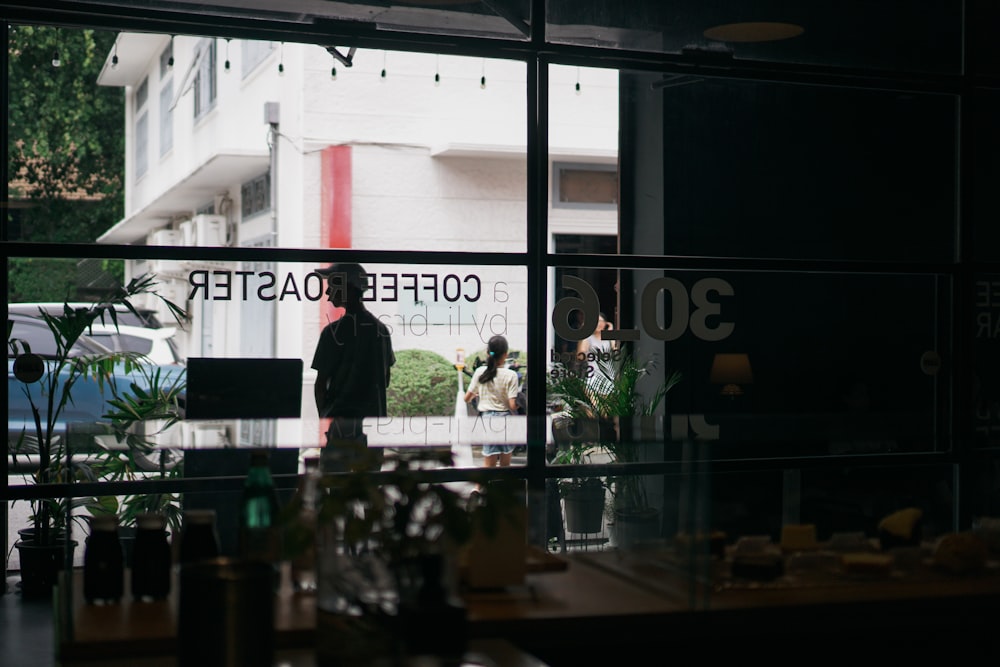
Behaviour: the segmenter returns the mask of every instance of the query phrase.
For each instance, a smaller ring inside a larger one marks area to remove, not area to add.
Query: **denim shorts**
[[[503,444],[484,444],[482,450],[483,456],[490,456],[504,454],[510,454],[514,452],[516,446]],[[488,411],[479,412],[481,417],[505,417],[510,415],[510,411]]]

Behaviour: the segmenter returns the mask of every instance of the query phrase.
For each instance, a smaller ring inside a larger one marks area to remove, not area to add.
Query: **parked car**
[[[117,325],[110,321],[95,323],[88,337],[117,352],[128,351],[147,355],[152,363],[163,365],[182,364],[183,359],[174,340],[176,327],[163,325],[158,319],[155,311],[151,310],[137,309],[138,315],[123,306],[116,307]],[[28,315],[37,318],[40,310],[56,315],[63,311],[64,304],[51,302],[8,303],[8,313]],[[90,304],[81,302],[65,304],[72,308],[86,307]]]
[[[150,360],[149,364],[138,364],[127,370],[125,362],[115,364],[112,374],[102,383],[90,377],[79,379],[73,389],[72,401],[63,408],[58,422],[53,429],[53,433],[65,433],[69,424],[71,428],[86,429],[88,425],[109,422],[104,416],[111,409],[107,402],[114,397],[110,383],[122,390],[128,390],[133,383],[142,388],[148,388],[150,377],[159,368],[162,382],[181,378],[186,369],[176,363],[158,364]],[[8,438],[9,452],[26,449],[18,444],[23,438],[30,442],[36,432],[31,401],[39,408],[43,427],[47,420],[46,397],[42,395],[42,383],[25,384],[14,375],[14,354],[8,345]],[[7,320],[13,324],[9,337],[26,342],[32,352],[47,360],[56,356],[56,345],[52,332],[42,318],[9,312]],[[69,352],[69,358],[98,355],[111,355],[114,351],[91,336],[81,335]]]
[[[89,334],[90,338],[117,352],[129,351],[144,354],[152,363],[160,365],[178,365],[182,363],[172,339],[176,332],[175,327],[164,327],[154,328],[139,326],[104,324],[94,324]]]

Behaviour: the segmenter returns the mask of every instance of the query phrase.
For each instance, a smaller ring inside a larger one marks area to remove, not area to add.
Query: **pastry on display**
[[[985,541],[989,550],[994,554],[1000,555],[1000,518],[984,516],[973,519],[972,526],[972,532],[977,535]]]
[[[728,536],[723,530],[713,530],[707,534],[700,532],[695,534],[694,539],[689,533],[678,533],[675,538],[674,545],[679,555],[689,555],[694,550],[699,553],[704,551],[707,545],[709,555],[723,559]]]
[[[770,535],[746,535],[738,538],[733,547],[733,555],[751,554],[774,551],[777,547],[773,542]]]
[[[897,547],[904,547],[919,546],[922,538],[922,524],[923,512],[920,508],[910,507],[895,512],[884,517],[878,524],[878,536],[882,551],[888,551]]]
[[[787,524],[782,527],[780,544],[781,550],[787,553],[799,551],[810,551],[817,550],[819,546],[815,524]]]
[[[804,551],[797,551],[788,555],[785,562],[785,571],[789,574],[831,574],[837,572],[840,567],[840,555],[832,551],[820,550],[806,550]]]
[[[852,532],[834,532],[825,546],[829,550],[839,552],[870,552],[877,549],[864,532],[858,531]]]
[[[981,571],[986,567],[989,551],[987,543],[979,536],[971,532],[957,532],[943,535],[937,542],[934,548],[932,560],[934,566],[959,574],[973,573]]]
[[[732,557],[731,572],[732,577],[758,581],[771,581],[781,576],[784,572],[784,564],[782,554],[774,552],[762,551],[763,552],[736,554]]]
[[[890,572],[894,562],[893,556],[888,554],[864,552],[849,552],[841,554],[840,559],[841,567],[845,574],[868,575],[887,576]]]

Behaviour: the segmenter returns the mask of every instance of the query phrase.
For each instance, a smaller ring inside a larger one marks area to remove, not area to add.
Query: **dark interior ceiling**
[[[322,43],[324,34],[342,44],[345,37],[357,39],[359,46],[371,45],[371,40],[405,38],[432,45],[446,37],[468,46],[478,40],[503,40],[507,46],[548,44],[551,49],[586,47],[651,54],[666,59],[739,63],[767,63],[782,66],[882,72],[894,76],[909,73],[918,76],[950,76],[970,72],[997,75],[997,50],[992,41],[993,30],[1000,25],[1000,3],[990,0],[625,0],[295,0],[93,0],[10,2],[0,1],[0,9],[8,19],[57,20],[108,27],[170,32],[183,25],[193,32],[221,35],[258,31],[263,37]],[[798,32],[781,39],[770,39],[766,32],[749,39],[713,39],[708,30],[729,24],[794,26]],[[544,38],[532,31],[532,12],[545,12]]]

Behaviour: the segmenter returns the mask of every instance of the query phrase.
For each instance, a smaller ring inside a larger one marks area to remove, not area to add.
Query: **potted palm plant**
[[[656,366],[655,360],[641,362],[628,351],[622,350],[597,360],[596,371],[590,378],[578,373],[556,371],[549,376],[548,397],[559,402],[567,418],[597,422],[598,443],[614,463],[633,463],[641,460],[643,443],[619,436],[622,418],[653,416],[667,394],[682,378],[680,371],[667,372],[662,380],[645,393],[640,385],[651,376]],[[613,499],[613,534],[618,547],[626,548],[638,541],[658,536],[660,509],[650,504],[645,484],[637,475],[622,475],[614,478],[609,486]]]
[[[606,488],[604,480],[598,476],[575,476],[558,480],[557,486],[565,511],[566,530],[571,533],[598,533],[602,531],[605,510]],[[552,463],[577,466],[590,463],[592,457],[600,448],[594,420],[583,418],[574,419],[562,414],[554,418],[552,427],[556,450]]]
[[[62,313],[51,314],[40,308],[39,315],[54,339],[55,352],[44,357],[33,352],[28,341],[13,336],[13,323],[8,320],[8,344],[11,368],[28,407],[25,424],[15,438],[9,432],[10,452],[15,459],[20,456],[36,460],[31,480],[37,484],[95,481],[126,471],[138,448],[133,428],[136,423],[151,417],[177,419],[183,387],[183,368],[167,372],[146,362],[139,353],[103,351],[81,353],[77,344],[95,322],[117,324],[120,305],[139,315],[130,300],[144,294],[152,294],[161,300],[179,324],[188,318],[183,309],[155,293],[155,278],[148,275],[137,277],[104,299],[84,307],[65,306]],[[26,534],[15,544],[21,558],[22,596],[48,595],[63,562],[71,562],[75,541],[67,538],[74,509],[85,506],[93,512],[108,511],[107,499],[81,498],[45,498],[32,502],[32,524],[29,538]],[[95,430],[88,420],[105,423],[96,430],[105,429],[123,444],[125,464],[119,455],[96,447],[83,456],[73,456],[77,437],[91,447],[95,441]]]

